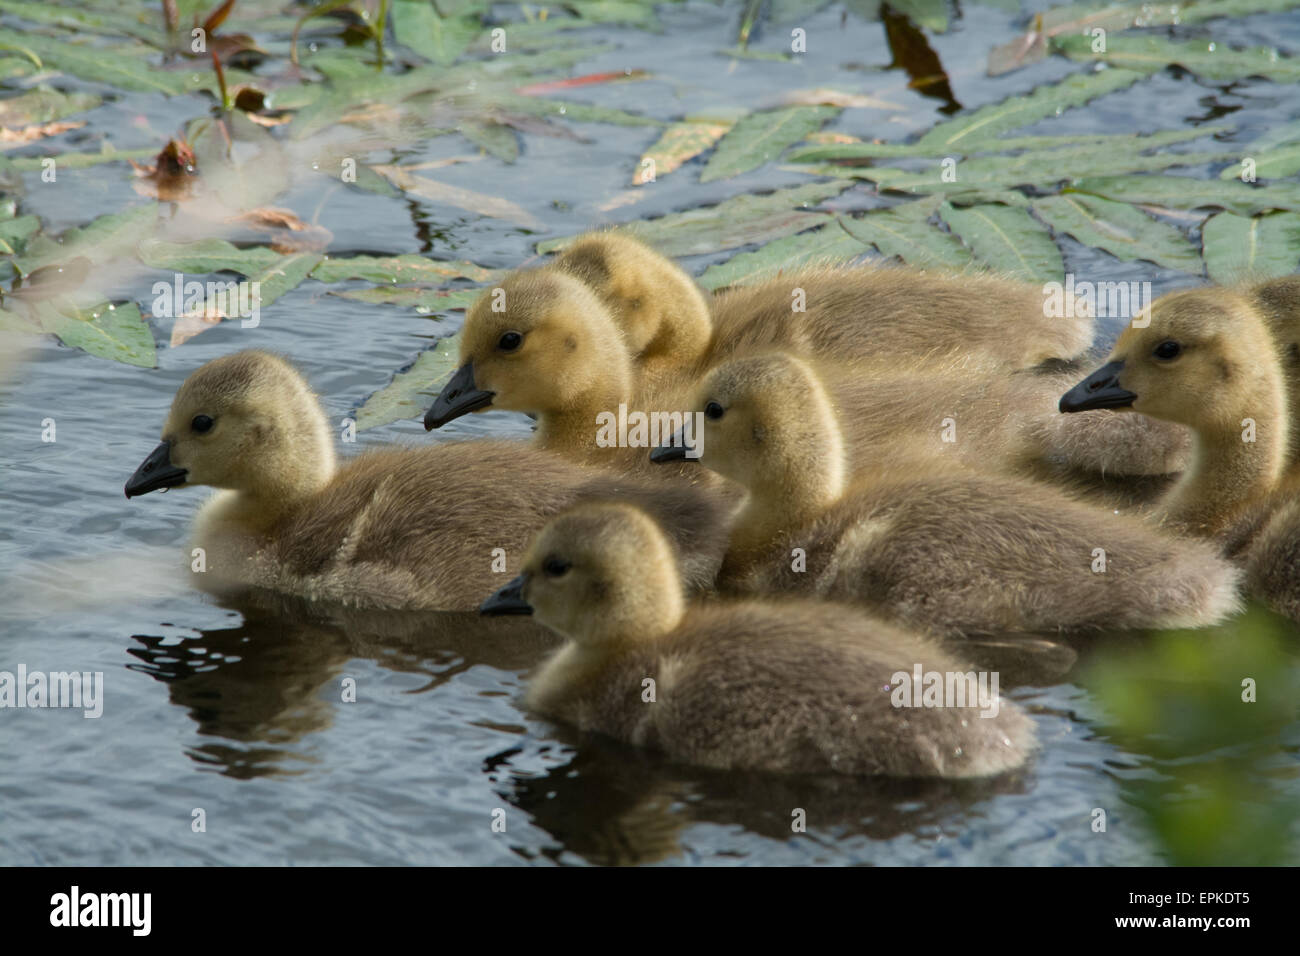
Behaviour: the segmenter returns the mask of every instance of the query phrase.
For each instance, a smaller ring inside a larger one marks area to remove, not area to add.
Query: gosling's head
[[[625,397],[630,388],[629,357],[620,333],[597,295],[573,277],[548,268],[517,272],[481,296],[469,309],[460,339],[460,365],[425,417],[425,427],[431,430],[465,414],[490,407],[542,415],[581,408],[597,395]]]
[[[541,623],[585,646],[595,647],[650,637],[672,630],[680,621],[686,607],[674,553],[664,534],[650,517],[631,505],[611,502],[580,505],[554,518],[537,535],[524,558],[521,575],[490,597],[479,609],[485,615],[534,614]]]
[[[334,471],[334,455],[328,424],[316,398],[301,375],[283,359],[262,351],[243,351],[208,362],[191,374],[178,390],[161,434],[162,443],[145,459],[124,487],[128,498],[161,489],[191,485],[205,485],[272,497],[306,493],[323,485]]]
[[[1242,415],[1251,415],[1250,401],[1257,401],[1261,388],[1276,385],[1276,347],[1261,318],[1245,297],[1222,289],[1200,289],[1164,295],[1152,305],[1149,322],[1144,328],[1132,323],[1120,335],[1105,364],[1065,394],[1058,404],[1063,413],[1102,408],[1130,410],[1200,429],[1239,428]],[[1265,408],[1253,409],[1256,416],[1267,414]]]
[[[833,405],[814,370],[804,361],[782,353],[736,359],[711,370],[698,390],[692,409],[702,413],[702,434],[694,438],[700,461],[709,468],[752,490],[765,490],[776,495],[790,491],[792,485],[819,484],[826,493],[836,495],[843,485],[845,471],[844,448]],[[678,435],[671,446],[656,448],[650,455],[654,461],[687,460],[684,436]]]
[[[712,323],[707,301],[695,281],[674,262],[633,237],[620,232],[604,232],[581,237],[556,258],[553,267],[582,281],[600,297],[612,314],[632,354],[647,360],[662,359],[676,363],[693,362],[707,346]]]

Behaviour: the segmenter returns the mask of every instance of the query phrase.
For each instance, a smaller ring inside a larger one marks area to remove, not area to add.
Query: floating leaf
[[[512,94],[493,94],[491,101],[492,106],[510,111],[552,119],[565,119],[577,122],[597,122],[628,126],[663,125],[661,121],[651,117],[630,113],[619,109],[593,104],[559,101],[516,93]]]
[[[875,211],[859,218],[842,217],[840,221],[855,238],[873,245],[885,256],[897,256],[910,265],[922,268],[960,269],[971,262],[971,254],[955,237],[936,228],[927,221],[934,204],[922,201],[907,206]]]
[[[188,242],[174,242],[163,240],[150,240],[140,243],[139,254],[141,261],[148,267],[175,272],[202,274],[224,271],[230,271],[249,276],[269,268],[280,260],[281,256],[268,248],[259,246],[242,249],[223,239],[211,238]]]
[[[838,108],[819,106],[799,106],[750,114],[738,121],[719,143],[717,149],[701,176],[701,183],[732,177],[756,168],[775,158],[786,148],[803,139],[839,113]]]
[[[1243,157],[1254,160],[1253,172],[1256,179],[1274,179],[1288,177],[1300,171],[1300,121],[1274,128],[1243,148]],[[1245,169],[1239,162],[1222,171],[1220,178],[1225,179],[1240,178]]]
[[[93,310],[68,309],[74,314],[66,315],[52,302],[41,302],[32,306],[44,330],[56,335],[64,344],[84,351],[95,356],[146,368],[156,367],[156,347],[152,334],[134,302],[115,305],[105,304]]]
[[[48,123],[99,106],[102,101],[98,95],[82,93],[65,93],[42,86],[0,101],[0,125],[14,127]]]
[[[1075,183],[1071,191],[1088,193],[1119,201],[1176,209],[1192,209],[1204,207],[1218,207],[1239,215],[1247,215],[1277,209],[1300,211],[1300,186],[1289,184],[1272,184],[1268,186],[1252,186],[1239,182],[1208,181],[1176,176],[1113,176],[1084,178]]]
[[[302,252],[283,256],[274,264],[258,272],[247,275],[248,280],[260,287],[260,307],[267,307],[283,295],[297,287],[324,258],[319,254],[311,252]]]
[[[879,99],[868,95],[848,92],[829,88],[818,88],[807,90],[796,90],[785,95],[781,100],[785,105],[814,106],[824,106],[842,108],[865,108],[894,111],[902,111],[906,109],[903,105]],[[805,139],[813,139],[820,134],[810,133]]]
[[[936,145],[881,143],[862,143],[830,144],[806,147],[793,151],[787,159],[791,162],[816,162],[830,160],[882,159],[897,158],[929,158],[983,154],[998,154],[1021,150],[1044,150],[1069,147],[1103,146],[1141,152],[1163,146],[1230,131],[1234,128],[1225,124],[1181,130],[1167,130],[1144,135],[1133,133],[1011,137],[973,143],[967,148],[955,150],[949,147]]]
[[[51,157],[43,157],[31,156],[0,160],[0,169],[12,169],[18,172],[40,171],[46,168],[46,160],[50,159],[54,160],[56,170],[80,169],[111,162],[125,162],[154,156],[157,150],[150,148],[123,150],[115,150],[106,140],[100,152],[88,153],[75,152],[58,154]]]
[[[34,215],[26,215],[0,222],[0,240],[10,247],[10,253],[15,247],[20,248],[40,229],[40,220]]]
[[[937,125],[924,135],[916,144],[923,147],[955,150],[970,149],[974,143],[991,141],[1008,131],[1051,116],[1058,115],[1062,110],[1080,105],[1094,98],[1126,88],[1141,79],[1143,74],[1133,71],[1112,69],[1103,71],[1075,74],[1054,85],[1042,86],[1025,96],[1012,97],[969,114]]]
[[[449,65],[458,58],[483,29],[481,19],[476,15],[440,16],[428,0],[394,0],[390,8],[394,32],[397,41],[413,50],[421,56],[440,65]]]
[[[0,46],[23,47],[38,55],[47,67],[54,68],[89,81],[106,84],[118,90],[160,93],[172,95],[215,89],[215,76],[210,69],[165,70],[158,67],[158,51],[145,46],[105,46],[69,43],[28,32],[19,33],[0,28]],[[253,77],[241,71],[226,71],[229,82],[249,83]]]
[[[488,153],[508,163],[515,163],[519,154],[519,145],[515,132],[510,127],[494,123],[482,123],[469,121],[461,124],[460,131],[470,142],[482,148]]]
[[[412,308],[423,314],[428,314],[467,309],[483,292],[479,289],[467,289],[445,290],[417,287],[381,287],[368,289],[332,291],[331,294],[369,304],[397,305]]]
[[[711,291],[727,286],[748,283],[779,273],[783,270],[813,263],[841,263],[855,258],[868,251],[867,245],[847,233],[839,222],[832,222],[813,230],[773,241],[758,250],[737,255],[723,263],[711,266],[699,277],[699,284]]]
[[[1083,244],[1100,248],[1123,260],[1147,260],[1172,269],[1198,274],[1203,270],[1200,255],[1178,228],[1157,221],[1131,205],[1080,193],[1069,194],[1034,200],[1032,205],[1036,214],[1058,232],[1067,233]]]
[[[956,182],[967,185],[995,185],[999,186],[1048,185],[1085,176],[1099,176],[1215,162],[1226,158],[1223,153],[1163,153],[1145,156],[1139,147],[1127,150],[1103,146],[1026,152],[1012,157],[988,156],[965,160],[956,166]],[[874,167],[846,170],[846,174],[876,181],[881,188],[920,191],[951,186],[950,178],[941,162],[925,172],[915,173],[894,168]]]
[[[404,419],[422,417],[457,367],[459,360],[459,334],[435,344],[433,348],[422,353],[408,370],[397,373],[389,385],[370,396],[357,413],[356,420],[358,429],[367,429]]]
[[[121,212],[100,216],[85,227],[68,231],[59,244],[49,243],[38,250],[33,242],[27,257],[15,264],[21,273],[26,274],[45,265],[78,257],[85,257],[96,263],[107,261],[117,256],[131,253],[139,242],[153,233],[158,217],[158,205],[153,203],[129,208]]]
[[[1211,217],[1202,228],[1204,257],[1210,279],[1218,284],[1229,285],[1242,280],[1257,280],[1293,274],[1300,265],[1300,214],[1289,212],[1276,213],[1248,218],[1224,212]]]
[[[513,222],[529,229],[540,231],[545,228],[541,221],[515,203],[500,197],[477,192],[424,177],[413,175],[400,166],[378,165],[371,167],[403,192],[435,202],[450,205],[483,215]]]
[[[1035,63],[1045,58],[1048,52],[1047,36],[1042,32],[1042,18],[1035,18],[1035,26],[1026,33],[1007,43],[996,46],[990,52],[986,71],[989,76],[998,76]]]
[[[997,204],[985,204],[961,209],[946,203],[939,208],[940,216],[981,261],[1014,278],[1031,283],[1044,283],[1064,280],[1064,264],[1060,251],[1045,228],[1025,210]]]
[[[743,194],[711,207],[698,208],[620,227],[632,233],[667,256],[683,256],[708,253],[792,235],[825,222],[827,214],[808,211],[800,207],[821,202],[844,191],[851,183],[841,180],[781,189],[766,195]],[[538,252],[546,253],[564,248],[578,236],[543,241],[537,248]]]
[[[889,0],[889,6],[898,12],[904,14],[918,26],[939,34],[946,32],[948,25],[948,0]]]
[[[1282,82],[1300,81],[1300,59],[1280,57],[1275,49],[1263,47],[1242,50],[1229,48],[1214,41],[1198,40],[1176,41],[1157,36],[1119,36],[1106,38],[1105,52],[1093,53],[1092,38],[1075,35],[1056,39],[1053,43],[1070,58],[1079,61],[1103,61],[1115,67],[1148,72],[1156,72],[1176,64],[1204,78],[1223,81],[1259,76]]]
[[[29,0],[0,0],[0,12],[10,13],[30,22],[44,23],[79,31],[119,36],[133,36],[161,49],[165,42],[164,34],[155,27],[147,26],[117,10],[105,14],[70,6],[61,6]]]
[[[682,164],[709,149],[731,128],[732,123],[686,122],[675,123],[668,127],[657,142],[642,156],[632,181],[632,185],[643,185],[649,181],[652,169],[655,177],[665,175],[679,168]]]
[[[362,256],[327,259],[315,268],[311,278],[328,283],[352,279],[362,279],[378,283],[444,282],[450,279],[465,278],[477,282],[487,282],[494,276],[494,272],[467,261],[449,261],[432,259],[416,254],[406,254],[394,257],[380,257]]]

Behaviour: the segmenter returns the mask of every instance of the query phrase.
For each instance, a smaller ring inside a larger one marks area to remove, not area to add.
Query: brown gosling
[[[262,351],[244,351],[210,361],[191,374],[178,391],[162,431],[162,441],[126,484],[127,497],[190,484],[221,488],[200,510],[193,527],[193,548],[203,548],[205,571],[195,579],[210,590],[268,589],[310,599],[377,608],[472,610],[507,570],[513,573],[530,537],[549,517],[578,501],[623,496],[640,503],[671,526],[689,588],[710,587],[724,548],[727,510],[714,497],[684,485],[646,484],[585,467],[514,442],[480,441],[449,443],[424,448],[375,450],[336,466],[331,429],[320,404],[301,375],[288,362]]]
[[[1033,746],[1032,722],[1008,700],[983,712],[978,706],[894,707],[891,688],[915,671],[964,674],[970,669],[927,640],[843,606],[799,601],[685,602],[671,546],[659,526],[644,513],[626,504],[582,505],[552,520],[535,539],[524,560],[522,574],[482,604],[484,614],[528,613],[569,640],[530,679],[525,701],[529,710],[580,729],[665,753],[672,760],[709,767],[791,773],[829,772],[914,777],[981,777],[1020,767]]]
[[[1190,627],[1216,623],[1237,609],[1237,571],[1205,544],[1174,539],[1133,519],[1075,501],[1059,491],[1027,480],[952,470],[934,456],[919,456],[909,449],[849,478],[843,440],[826,391],[807,363],[787,355],[768,355],[736,360],[710,372],[695,401],[706,417],[698,461],[741,484],[749,494],[736,519],[718,589],[747,592],[794,592],[859,603],[907,625],[950,635],[1091,628]],[[686,450],[678,443],[652,452],[654,460],[682,459]]]

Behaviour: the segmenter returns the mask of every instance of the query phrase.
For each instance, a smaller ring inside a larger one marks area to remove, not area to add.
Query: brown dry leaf
[[[598,211],[607,212],[631,205],[644,199],[648,194],[642,190],[630,190],[617,194],[610,199],[598,205]]]
[[[292,119],[293,114],[287,111],[279,114],[249,113],[246,114],[247,118],[258,125],[268,128],[286,124]]]
[[[175,319],[170,338],[170,346],[174,348],[180,345],[228,317],[213,304],[205,302],[202,308],[183,313]]]
[[[840,145],[858,143],[863,142],[860,138],[849,134],[830,131],[818,131],[808,135],[805,139],[806,142],[821,145]]]
[[[334,238],[331,231],[319,225],[306,223],[290,210],[276,207],[260,207],[253,210],[228,218],[227,222],[242,222],[251,229],[271,236],[270,247],[275,251],[283,254],[325,251]]]
[[[862,94],[855,94],[829,88],[808,89],[790,92],[782,101],[783,105],[802,105],[815,106],[820,105],[847,108],[866,108],[895,111],[902,111],[906,108],[899,104]]]
[[[13,148],[72,130],[79,129],[87,124],[83,121],[56,121],[47,123],[27,126],[20,129],[12,129],[5,127],[0,127],[0,144],[4,144],[1,148],[6,149]]]
[[[371,168],[385,177],[397,188],[407,193],[438,203],[443,203],[491,217],[513,222],[528,228],[540,231],[545,228],[543,223],[518,205],[503,198],[481,193],[444,183],[424,177],[411,175],[404,167],[388,165],[376,165]]]

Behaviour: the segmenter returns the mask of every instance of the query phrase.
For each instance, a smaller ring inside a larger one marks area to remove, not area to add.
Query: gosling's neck
[[[846,490],[846,472],[841,445],[836,441],[828,441],[825,449],[806,458],[790,461],[772,474],[762,477],[748,487],[748,494],[735,523],[729,550],[732,555],[740,556],[762,550],[788,531],[810,525],[841,500]]]
[[[1190,532],[1203,535],[1221,533],[1243,507],[1273,491],[1286,473],[1290,438],[1289,427],[1280,382],[1267,382],[1250,402],[1244,402],[1239,408],[1256,410],[1254,416],[1243,413],[1215,429],[1201,429],[1194,432],[1192,463],[1168,495],[1162,509],[1172,522]],[[1249,424],[1241,424],[1248,417],[1254,422],[1253,436],[1248,432]]]
[[[563,453],[588,453],[603,449],[597,440],[603,422],[612,415],[616,437],[618,430],[619,407],[628,405],[632,402],[631,373],[625,365],[611,369],[607,377],[562,405],[541,413],[538,419],[536,439],[540,447]]]

